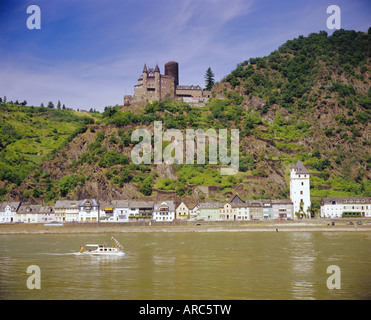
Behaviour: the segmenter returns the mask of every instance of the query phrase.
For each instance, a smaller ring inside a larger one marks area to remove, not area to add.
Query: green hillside
[[[25,179],[46,160],[53,158],[57,151],[64,147],[77,135],[86,130],[86,124],[94,122],[90,115],[86,116],[81,113],[67,110],[56,110],[48,108],[0,103],[0,194],[3,196],[16,186],[20,186]]]
[[[338,30],[329,37],[325,31],[288,41],[267,57],[250,59],[242,63],[223,79],[225,93],[233,92],[244,96],[247,105],[254,105],[263,119],[267,119],[270,125],[264,130],[255,130],[251,133],[259,139],[265,139],[272,146],[282,152],[277,156],[282,160],[290,161],[293,155],[300,158],[307,167],[313,172],[311,184],[313,196],[338,195],[370,195],[370,170],[371,165],[370,148],[370,112],[371,104],[370,71],[371,35],[361,32]]]
[[[325,196],[371,196],[370,170],[371,164],[370,141],[371,71],[370,67],[371,35],[361,32],[337,30],[330,37],[324,32],[290,40],[266,57],[249,59],[241,64],[212,89],[213,97],[205,107],[192,107],[182,102],[174,101],[155,102],[144,107],[106,107],[103,113],[81,117],[81,113],[1,104],[1,189],[3,198],[53,202],[58,198],[96,197],[102,200],[149,197],[160,199],[179,197],[197,200],[210,198],[224,201],[237,192],[243,199],[264,198],[289,198],[289,167],[300,158],[311,173],[311,195],[316,199]],[[131,162],[130,154],[134,145],[130,140],[131,132],[137,128],[146,128],[152,131],[155,119],[163,122],[163,130],[175,128],[183,131],[187,128],[240,129],[240,171],[234,176],[221,176],[219,172],[220,165],[136,165]]]

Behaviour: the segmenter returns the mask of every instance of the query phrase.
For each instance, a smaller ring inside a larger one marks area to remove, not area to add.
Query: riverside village
[[[139,221],[156,222],[187,221],[242,221],[265,220],[286,220],[311,219],[310,209],[311,205],[310,194],[310,173],[299,160],[290,169],[290,199],[261,199],[244,201],[237,195],[225,203],[214,201],[191,203],[185,200],[181,201],[167,200],[159,202],[143,200],[120,199],[113,200],[109,203],[103,202],[98,199],[57,200],[54,206],[36,205],[19,202],[4,202],[0,204],[0,224],[27,223],[56,224],[73,223],[125,223]],[[319,218],[328,218],[332,219],[350,217],[371,218],[371,197],[342,197],[335,198],[327,197],[322,199]]]

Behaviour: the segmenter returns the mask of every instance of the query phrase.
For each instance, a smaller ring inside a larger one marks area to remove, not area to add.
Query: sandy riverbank
[[[319,231],[324,232],[343,232],[348,231],[367,232],[371,232],[371,224],[367,224],[367,220],[362,221],[363,225],[357,225],[355,220],[353,225],[347,225],[348,220],[336,220],[333,226],[331,220],[306,220],[304,221],[249,221],[242,222],[228,221],[206,222],[183,222],[163,223],[159,222],[155,223],[118,223],[110,224],[106,223],[92,224],[84,224],[74,223],[55,226],[40,224],[0,224],[0,235],[23,234],[36,234],[79,233],[83,234],[94,233],[108,233],[112,234],[134,232],[255,232],[296,232],[300,231],[311,232]]]

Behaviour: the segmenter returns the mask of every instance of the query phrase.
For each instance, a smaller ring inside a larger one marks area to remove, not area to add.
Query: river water
[[[146,299],[185,299],[189,300],[208,299],[371,299],[371,233],[365,232],[214,232],[210,233],[194,232],[192,233],[132,233],[112,235],[104,234],[86,234],[0,235],[0,299]],[[81,244],[109,242],[110,236],[115,236],[125,247],[126,255],[106,257],[81,255],[78,252]],[[27,280],[31,275],[26,272],[29,265],[37,265],[41,272],[40,279],[41,289],[30,290],[27,286]],[[340,289],[329,289],[326,283],[331,274],[326,274],[327,268],[333,264],[340,268]]]

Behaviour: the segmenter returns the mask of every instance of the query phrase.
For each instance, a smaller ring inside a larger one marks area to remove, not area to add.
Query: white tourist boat
[[[80,252],[81,254],[94,255],[120,255],[124,254],[124,249],[123,247],[115,238],[111,237],[110,244],[109,246],[107,242],[103,244],[87,244],[84,246],[80,246]]]

